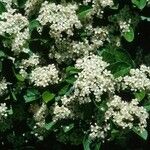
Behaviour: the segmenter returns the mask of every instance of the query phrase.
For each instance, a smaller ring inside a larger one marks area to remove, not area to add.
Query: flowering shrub
[[[150,53],[145,51],[150,49],[150,44],[145,42],[150,36],[150,32],[145,33],[146,24],[150,27],[149,23],[150,19],[146,12],[150,10],[150,4],[149,0],[0,0],[0,100],[0,149],[37,149],[37,143],[43,145],[43,149],[63,149],[58,146],[56,140],[62,143],[76,145],[83,145],[83,150],[93,150],[106,149],[105,145],[118,140],[121,146],[126,145],[128,140],[133,136],[142,140],[148,140],[149,129],[150,93]],[[45,142],[49,140],[49,148],[44,148]]]

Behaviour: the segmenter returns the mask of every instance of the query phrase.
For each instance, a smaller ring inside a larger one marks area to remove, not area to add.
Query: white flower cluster
[[[59,64],[60,63],[63,62],[69,59],[77,60],[75,59],[78,58],[82,56],[89,55],[92,51],[93,53],[96,47],[97,47],[97,43],[92,43],[91,45],[87,39],[82,40],[84,41],[73,41],[67,40],[69,41],[62,40],[64,41],[58,41],[56,42],[58,50],[58,51],[54,48],[53,47],[50,51],[49,57],[51,58],[55,58]]]
[[[87,4],[92,2],[92,0],[83,0],[83,4],[85,5],[89,5]]]
[[[8,109],[6,105],[6,103],[0,103],[0,121],[8,116]]]
[[[95,100],[98,101],[102,100],[101,99],[101,95],[106,92],[108,92],[113,93],[115,89],[115,84],[114,79],[112,75],[106,68],[108,65],[107,63],[103,61],[101,57],[95,55],[91,55],[89,56],[85,56],[84,58],[80,59],[77,60],[75,68],[83,70],[79,73],[78,74],[77,79],[74,83],[73,88],[74,89],[72,95],[67,97],[66,95],[63,96],[61,100],[62,104],[62,106],[58,106],[57,103],[53,108],[54,113],[53,111],[54,117],[53,115],[53,120],[57,121],[59,119],[64,119],[70,117],[74,117],[78,118],[80,113],[76,108],[76,104],[83,104],[91,102],[91,98],[90,96],[92,93],[95,97]]]
[[[25,4],[25,11],[26,15],[29,15],[35,11],[36,11],[36,10],[38,7],[43,1],[44,0],[27,0],[27,2]]]
[[[19,74],[23,76],[22,77],[26,78],[28,75],[27,71],[28,67],[37,67],[35,66],[39,65],[39,56],[38,55],[33,53],[28,59],[23,59],[19,65],[19,70],[20,68]]]
[[[119,126],[124,129],[127,128],[131,129],[134,125],[137,125],[141,131],[147,126],[147,123],[146,119],[148,118],[148,114],[145,108],[141,106],[137,106],[139,105],[139,103],[137,99],[132,99],[131,102],[127,102],[122,100],[120,96],[115,95],[109,100],[111,101],[107,102],[108,109],[105,113],[105,120],[106,122],[111,119],[112,119],[113,122]]]
[[[18,13],[15,13],[15,10],[11,9],[13,10],[11,10],[7,12],[2,13],[0,16],[1,21],[0,22],[0,35],[6,36],[4,35],[7,34],[13,37],[11,40],[12,44],[11,47],[12,45],[12,51],[14,51],[16,53],[20,52],[25,44],[27,39],[29,39],[29,31],[28,27],[29,23],[26,17],[25,17]]]
[[[74,27],[79,28],[82,26],[79,20],[78,19],[77,14],[76,16],[77,5],[73,5],[69,4],[65,6],[59,4],[57,5],[54,3],[48,3],[46,0],[42,5],[41,9],[40,10],[39,15],[37,19],[41,24],[43,26],[49,24],[50,30],[50,35],[53,37],[58,37],[58,38],[62,37],[62,34],[60,33],[65,32],[67,35],[72,36],[73,34],[73,29]]]
[[[60,106],[56,103],[55,102],[55,106],[53,108],[53,122],[57,122],[59,120],[66,119],[71,117],[71,111],[65,106],[64,105]]]
[[[2,79],[0,82],[0,96],[4,94],[7,89],[7,83],[5,79]]]
[[[90,134],[89,135],[90,139],[94,140],[97,139],[104,139],[108,130],[110,130],[110,125],[109,124],[104,126],[105,127],[100,127],[99,124],[98,126],[96,122],[94,125],[91,125],[90,130]]]
[[[34,117],[35,121],[36,121],[36,125],[39,127],[43,127],[45,124],[45,119],[47,108],[46,104],[44,103],[42,103],[41,107],[37,110],[33,117]]]
[[[108,6],[112,7],[114,4],[113,0],[98,0],[99,3],[100,3],[103,8]],[[96,1],[98,1],[96,0],[94,0]]]
[[[109,33],[107,27],[98,27],[94,28],[91,23],[89,25],[85,27],[86,35],[87,33],[89,37],[88,38],[84,38],[82,41],[78,41],[72,40],[68,38],[60,38],[55,41],[56,45],[55,47],[53,46],[50,50],[49,57],[53,59],[54,58],[56,59],[58,63],[61,63],[69,59],[71,60],[75,60],[78,58],[86,56],[84,55],[89,55],[90,53],[94,53],[96,49],[102,46],[104,46],[103,45],[105,41],[109,42]]]
[[[21,63],[20,68],[27,69],[29,67],[33,67],[38,65],[39,63],[39,56],[37,54],[33,54],[28,58],[30,59],[23,59]]]
[[[93,12],[97,14],[97,16],[102,17],[104,12],[103,9],[108,6],[111,7],[114,5],[113,0],[93,0],[92,2]]]
[[[122,33],[125,33],[130,31],[131,18],[128,22],[124,21],[119,21],[119,26],[120,28]]]
[[[81,103],[89,102],[91,101],[90,98],[91,93],[93,93],[97,102],[101,100],[101,95],[106,92],[110,92],[110,93],[115,91],[115,84],[113,76],[106,68],[108,65],[108,63],[104,62],[101,57],[95,55],[91,55],[89,56],[85,56],[84,58],[80,59],[77,60],[76,65],[75,65],[77,69],[81,69],[83,70],[79,73],[78,74],[77,80],[75,81],[74,86],[75,90],[74,91],[74,95],[77,96],[80,101],[78,102]]]
[[[106,28],[102,28],[96,27],[98,28],[92,28],[93,32],[93,35],[91,40],[95,48],[99,48],[99,47],[104,45],[102,44],[106,41],[109,41],[108,34],[109,34],[107,29]]]
[[[59,79],[58,75],[58,71],[54,65],[55,64],[50,64],[50,65],[42,67],[37,67],[33,70],[32,71],[30,77],[31,82],[34,83],[35,86],[44,87],[48,86],[49,84],[53,84],[58,83]]]
[[[122,82],[122,85],[124,89],[129,88],[133,91],[142,90],[150,90],[150,67],[144,66],[146,65],[141,65],[139,69],[138,68],[136,69],[131,69],[130,71],[130,75],[128,75],[124,77],[123,78],[121,82]]]

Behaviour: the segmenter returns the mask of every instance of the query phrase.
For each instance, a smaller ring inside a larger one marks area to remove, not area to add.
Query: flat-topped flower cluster
[[[6,129],[0,128],[0,133],[2,132],[14,136],[22,133],[24,142],[28,145],[34,139],[43,140],[51,133],[51,129],[55,133],[57,138],[65,143],[69,141],[75,144],[82,144],[77,140],[87,138],[94,143],[98,141],[113,140],[114,136],[122,135],[136,130],[138,134],[145,132],[148,125],[147,121],[149,117],[150,72],[150,68],[143,59],[143,63],[135,63],[126,49],[131,45],[125,46],[126,43],[133,42],[135,37],[140,35],[138,26],[141,19],[140,17],[142,9],[138,12],[137,6],[131,2],[108,0],[24,0],[20,1],[16,0],[0,0],[0,96],[0,121]],[[24,127],[16,133],[16,121],[19,124],[25,123]],[[10,141],[5,137],[3,141]],[[149,4],[145,2],[145,7]],[[135,41],[141,38],[137,37]],[[9,112],[12,107],[12,113]],[[9,124],[7,128],[6,124]]]

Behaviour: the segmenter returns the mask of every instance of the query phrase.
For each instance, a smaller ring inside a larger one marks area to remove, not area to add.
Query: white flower
[[[8,115],[8,109],[6,105],[6,103],[0,103],[0,122],[4,117],[5,119]]]
[[[37,67],[33,70],[32,71],[30,77],[31,82],[34,83],[35,86],[39,86],[44,87],[48,86],[49,84],[53,84],[58,83],[59,79],[58,75],[58,71],[55,67],[54,64],[52,64],[47,66],[41,67]]]
[[[28,69],[26,68],[30,67],[33,67],[38,65],[39,63],[39,56],[35,54],[32,54],[28,59],[24,59],[22,60],[20,68]]]
[[[44,0],[27,0],[27,2],[25,4],[25,11],[26,15],[29,15],[35,11],[36,11],[36,10],[40,5],[43,1]]]
[[[127,102],[122,100],[120,96],[115,95],[109,100],[111,101],[107,102],[108,109],[105,113],[105,120],[106,122],[110,119],[119,126],[123,128],[123,129],[127,128],[131,129],[133,126],[137,126],[139,127],[141,131],[147,126],[147,121],[146,121],[148,117],[149,116],[144,107],[140,106],[139,105],[138,107],[139,103],[137,99],[132,99],[131,102]]]
[[[127,21],[129,22],[123,21],[119,21],[119,25],[122,32],[123,33],[129,32],[130,30],[130,28],[131,20]]]
[[[104,139],[106,135],[108,130],[110,130],[110,125],[109,124],[101,127],[99,125],[98,126],[96,122],[95,124],[90,126],[90,132],[89,136],[91,140],[100,139]]]
[[[53,121],[56,122],[56,121],[69,118],[71,116],[71,112],[68,108],[63,105],[62,106],[58,106],[58,105],[56,102],[55,105],[53,108]]]
[[[27,39],[29,39],[30,35],[29,36],[29,31],[28,27],[29,23],[26,17],[25,17],[20,14],[15,12],[15,10],[10,10],[12,11],[4,12],[0,15],[0,35],[6,36],[4,35],[7,34],[11,36],[12,36],[11,41],[11,48],[13,52],[14,50],[15,54],[17,54],[22,51],[22,50],[26,43]],[[3,46],[9,46],[7,45],[3,44],[5,45]]]
[[[48,24],[50,28],[50,35],[54,37],[58,37],[58,38],[62,37],[61,33],[64,32],[70,36],[74,35],[73,34],[73,29],[74,27],[79,28],[81,28],[81,24],[79,20],[78,19],[77,14],[76,16],[77,5],[73,5],[69,4],[65,6],[64,6],[60,4],[56,5],[55,3],[48,3],[46,0],[42,5],[41,9],[40,10],[39,15],[37,19],[41,24],[43,26]]]
[[[112,92],[112,94],[115,90],[114,84],[115,86],[115,84],[113,76],[106,68],[109,64],[103,61],[101,57],[95,55],[92,55],[88,56],[83,57],[85,58],[79,59],[77,61],[75,67],[82,70],[80,73],[78,73],[77,79],[74,84],[74,89],[75,87],[74,94],[77,98],[78,96],[79,103],[91,102],[90,101],[90,96],[92,93],[95,97],[95,100],[98,101],[102,100],[101,99],[101,95],[106,92]]]
[[[7,83],[5,79],[3,78],[0,82],[0,96],[4,94],[6,92],[7,88]]]
[[[130,70],[130,74],[124,77],[123,78],[121,82],[122,82],[122,86],[124,89],[129,88],[133,91],[142,90],[150,90],[150,67],[146,67],[145,65],[141,65],[139,69],[138,68],[136,69],[132,69]]]

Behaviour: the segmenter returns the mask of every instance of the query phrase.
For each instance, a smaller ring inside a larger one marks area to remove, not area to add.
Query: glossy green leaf
[[[45,91],[42,95],[43,102],[44,101],[47,103],[53,99],[54,99],[55,95],[55,94],[48,91]]]
[[[125,50],[121,49],[120,49],[106,48],[108,49],[103,49],[103,50],[98,52],[99,54],[100,55],[104,58],[102,59],[111,64],[114,63],[119,62],[123,62],[133,65],[134,63],[130,56]]]
[[[93,9],[88,7],[86,8],[82,11],[77,14],[80,21],[81,20],[82,21],[86,19],[87,16],[92,10]]]
[[[132,0],[132,3],[138,7],[140,9],[142,9],[146,6],[147,0]]]
[[[65,80],[67,83],[72,84],[76,81],[76,78],[72,76],[71,76],[66,79]]]
[[[101,146],[101,145],[100,141],[99,143],[95,143],[94,148],[93,150],[100,150]]]
[[[150,105],[145,105],[144,107],[148,113],[150,110]]]
[[[5,53],[2,51],[0,51],[0,58],[6,57]]]
[[[71,74],[76,74],[80,72],[78,68],[77,70],[75,67],[70,66],[66,68],[66,73]]]
[[[57,122],[49,122],[51,123],[46,123],[44,127],[46,130],[51,130],[54,126],[56,123]]]
[[[74,123],[71,124],[66,126],[63,126],[63,129],[65,133],[69,132],[70,130],[74,128]]]
[[[29,23],[29,27],[30,31],[32,31],[40,26],[40,24],[37,20],[33,20]]]
[[[19,74],[15,74],[16,77],[18,81],[24,82],[25,78],[21,75]]]
[[[66,85],[60,90],[58,94],[61,95],[65,95],[68,90],[69,90],[69,86],[71,85],[68,84]]]
[[[85,136],[83,140],[83,146],[84,150],[91,150],[90,145],[92,142],[89,138],[88,136]]]
[[[124,62],[117,62],[113,64],[112,64],[108,67],[109,71],[110,69],[111,71],[114,76],[115,77],[124,76],[128,74],[131,68],[130,64],[128,64]]]
[[[135,92],[135,96],[139,101],[143,100],[146,94],[144,90],[143,91]]]
[[[132,130],[143,139],[146,140],[147,140],[148,136],[148,133],[146,129],[143,129],[145,130],[141,133],[138,129],[139,128],[134,127]]]
[[[34,89],[28,89],[25,95],[24,96],[25,101],[26,103],[34,101],[40,98],[41,96],[38,90]]]
[[[134,39],[134,32],[133,28],[130,27],[130,31],[128,32],[123,33],[123,37],[129,42],[132,42]]]
[[[21,82],[24,82],[25,78],[20,74],[16,73],[14,68],[12,68],[14,74],[17,80]]]

